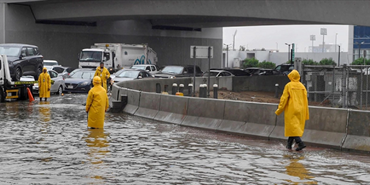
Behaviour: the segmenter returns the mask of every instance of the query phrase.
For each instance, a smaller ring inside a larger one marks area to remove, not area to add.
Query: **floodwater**
[[[49,102],[35,102],[31,104],[26,101],[9,102],[0,104],[0,178],[0,184],[195,184],[350,184],[370,184],[370,163],[369,154],[351,153],[328,149],[309,146],[304,152],[289,152],[284,149],[285,143],[232,135],[162,123],[123,114],[106,113],[105,130],[91,130],[86,128],[87,117],[83,104],[87,95],[67,95],[52,97]]]

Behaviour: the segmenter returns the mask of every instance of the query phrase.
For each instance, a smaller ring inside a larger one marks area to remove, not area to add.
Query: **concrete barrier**
[[[137,110],[139,106],[140,98],[140,96],[141,92],[136,90],[128,89],[127,90],[127,97],[128,101],[127,104],[124,109],[123,112],[134,115]]]
[[[342,148],[344,149],[348,149],[366,151],[370,151],[370,111],[365,111],[351,110],[349,111],[348,130],[348,134],[346,138]]]
[[[193,98],[189,98],[189,105],[187,113],[187,115],[183,121],[182,124],[187,126],[203,128],[210,129],[217,129],[221,123],[223,119],[224,110],[225,106],[225,101],[223,100],[207,99]]]
[[[166,95],[162,95],[160,101],[160,105],[158,114],[156,115],[154,119],[159,121],[163,121],[168,123],[181,124],[185,118],[186,117],[189,104],[189,98],[187,97],[178,96]]]
[[[344,109],[340,109],[323,107],[309,107],[310,115],[310,120],[306,121],[304,135],[303,133],[302,139],[304,142],[322,145],[330,146],[336,148],[341,148],[343,142],[346,136],[347,115],[348,111]],[[284,114],[278,117],[276,126],[269,138],[287,139],[284,136]]]
[[[226,131],[236,133],[250,135],[254,136],[267,137],[271,134],[275,126],[276,116],[274,112],[277,106],[274,104],[261,103],[257,103],[241,101],[226,101],[225,106],[224,119],[218,129],[218,130],[222,131]]]
[[[157,114],[159,110],[160,104],[161,94],[145,92],[141,92],[139,107],[137,111],[136,111],[134,115],[146,118],[153,119]]]

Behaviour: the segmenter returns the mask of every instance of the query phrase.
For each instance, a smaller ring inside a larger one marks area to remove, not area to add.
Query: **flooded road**
[[[0,167],[0,184],[370,184],[370,155],[344,152],[322,148],[308,146],[305,152],[289,152],[284,149],[284,143],[225,134],[162,123],[123,114],[106,113],[105,130],[91,130],[86,128],[87,116],[83,104],[86,99],[86,95],[66,95],[61,97],[57,96],[52,97],[49,102],[9,102],[0,104]]]

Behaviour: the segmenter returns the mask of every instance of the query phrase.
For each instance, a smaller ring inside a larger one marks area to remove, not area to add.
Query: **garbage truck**
[[[96,43],[89,48],[83,49],[80,53],[78,57],[79,61],[79,68],[95,68],[99,66],[100,62],[104,62],[104,66],[111,72],[124,68],[129,68],[133,65],[144,64],[156,64],[158,60],[156,52],[146,44],[134,44],[112,43]]]

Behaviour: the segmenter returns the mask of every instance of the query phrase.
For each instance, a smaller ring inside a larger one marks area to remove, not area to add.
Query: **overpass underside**
[[[212,62],[213,67],[221,67],[222,45],[222,27],[229,26],[272,25],[303,24],[349,24],[370,26],[370,20],[367,13],[370,6],[370,1],[317,0],[231,0],[111,0],[3,0],[4,3],[0,3],[0,43],[8,43],[12,42],[33,44],[39,46],[45,59],[56,59],[64,65],[77,66],[77,55],[81,49],[88,47],[97,42],[138,43],[146,43],[157,52],[160,65],[173,64],[192,64],[193,62],[190,58],[190,45],[210,45],[214,47],[214,58]],[[196,63],[205,69],[207,63],[200,60]]]

